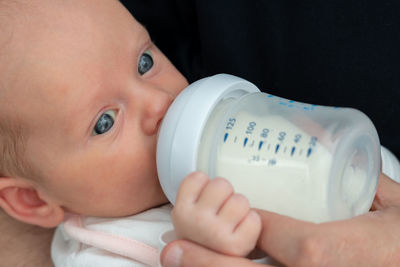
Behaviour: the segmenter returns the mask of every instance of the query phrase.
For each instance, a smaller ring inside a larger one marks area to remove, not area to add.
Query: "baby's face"
[[[157,178],[155,160],[157,131],[167,109],[175,97],[187,84],[186,80],[151,42],[147,31],[115,0],[44,0],[25,9],[27,13],[14,28],[8,54],[4,60],[11,62],[7,66],[9,76],[13,77],[6,85],[14,91],[9,103],[11,111],[15,116],[22,117],[29,129],[26,144],[27,158],[41,174],[32,180],[36,186],[53,200],[70,211],[94,216],[120,216],[133,214],[166,202]]]

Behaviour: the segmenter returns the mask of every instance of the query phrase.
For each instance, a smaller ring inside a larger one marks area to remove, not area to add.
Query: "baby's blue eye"
[[[141,56],[139,60],[138,67],[138,73],[141,75],[145,74],[147,72],[152,68],[154,64],[152,55],[150,51],[148,50],[141,55]]]
[[[107,132],[113,127],[115,118],[115,111],[113,110],[109,110],[102,114],[101,116],[96,123],[96,124],[93,130],[93,135],[98,135],[103,134]]]

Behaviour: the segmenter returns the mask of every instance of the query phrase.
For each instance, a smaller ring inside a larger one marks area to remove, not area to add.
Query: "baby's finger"
[[[225,179],[221,178],[214,178],[205,186],[199,197],[197,201],[197,206],[202,209],[206,209],[215,214],[218,212],[224,203],[233,193],[233,188],[231,184]]]
[[[200,172],[194,172],[189,175],[184,179],[179,187],[176,200],[176,204],[180,203],[195,203],[204,187],[208,184],[209,180],[209,178],[207,174]]]
[[[239,223],[234,230],[232,237],[232,242],[237,245],[232,249],[233,255],[246,255],[254,250],[256,244],[261,231],[261,221],[259,216],[254,210],[250,210]]]
[[[233,194],[225,201],[224,205],[223,205],[218,213],[218,218],[225,222],[226,222],[227,225],[232,225],[232,231],[234,231],[240,222],[246,217],[250,210],[250,206],[249,202],[245,196],[238,194]]]
[[[235,233],[242,233],[248,235],[253,235],[258,237],[259,234],[261,230],[261,221],[260,217],[257,212],[253,211],[255,210],[250,210],[246,216],[240,223],[235,230]]]
[[[260,265],[255,263],[250,260],[240,257],[235,257],[223,255],[210,250],[190,242],[182,240],[178,240],[168,244],[163,250],[161,254],[161,262],[163,267],[205,267],[203,266],[212,267],[219,267],[223,266],[236,267],[255,267]],[[268,265],[261,265],[264,266],[270,266]]]

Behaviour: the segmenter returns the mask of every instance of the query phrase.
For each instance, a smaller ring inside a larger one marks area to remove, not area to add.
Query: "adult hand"
[[[266,211],[259,211],[263,224],[263,230],[259,238],[258,247],[283,264],[289,266],[393,266],[400,266],[400,185],[382,174],[371,212],[347,220],[316,224],[301,221]],[[243,267],[260,266],[247,259],[222,255],[185,240],[177,240],[167,245],[162,252],[161,261],[164,267],[190,266],[195,267],[205,266],[209,267],[218,266]]]

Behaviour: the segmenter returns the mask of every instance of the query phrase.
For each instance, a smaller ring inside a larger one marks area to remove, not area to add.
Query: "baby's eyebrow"
[[[99,110],[99,107],[95,100],[98,96],[94,95],[96,90],[83,90],[84,93],[76,96],[70,101],[76,102],[71,105],[66,113],[63,117],[65,122],[63,126],[63,131],[73,138],[83,139],[82,138],[90,135],[92,126]],[[95,86],[101,86],[99,83]]]

